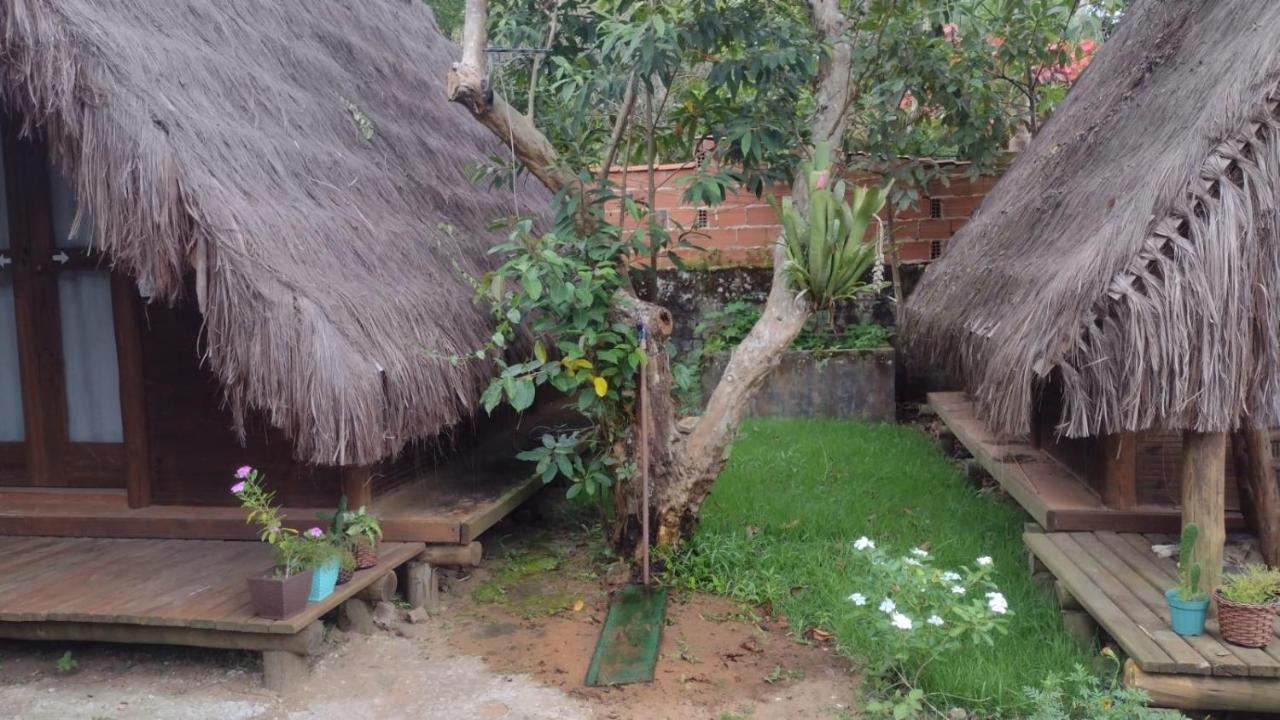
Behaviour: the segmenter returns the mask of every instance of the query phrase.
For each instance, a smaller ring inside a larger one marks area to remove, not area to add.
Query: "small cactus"
[[[1183,529],[1180,542],[1179,555],[1179,599],[1183,601],[1192,601],[1201,600],[1207,597],[1200,590],[1200,584],[1202,569],[1199,563],[1193,562],[1194,546],[1199,534],[1199,527],[1194,523],[1188,523]]]

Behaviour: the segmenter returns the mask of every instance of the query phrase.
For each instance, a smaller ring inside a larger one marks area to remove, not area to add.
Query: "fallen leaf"
[[[818,628],[812,628],[809,632],[810,637],[816,642],[820,642],[823,643],[831,641],[834,637],[832,633]]]
[[[580,612],[585,606],[584,600],[577,600],[573,605],[573,612]]]
[[[785,523],[781,528],[785,530],[790,530],[796,528],[800,524],[800,520],[797,518]]]

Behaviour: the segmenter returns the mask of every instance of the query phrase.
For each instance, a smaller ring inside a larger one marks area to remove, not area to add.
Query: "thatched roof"
[[[203,316],[206,362],[225,384],[228,402],[239,419],[252,407],[291,436],[299,459],[330,464],[366,463],[393,453],[410,440],[431,436],[469,415],[491,369],[480,364],[455,366],[430,356],[478,349],[491,328],[462,273],[487,268],[486,250],[498,237],[487,224],[513,211],[513,193],[488,193],[467,184],[464,168],[501,148],[462,108],[446,102],[443,79],[458,50],[441,35],[424,3],[407,0],[7,0],[0,4],[0,69],[4,103],[47,137],[56,160],[77,178],[77,192],[113,262],[152,286],[158,298],[175,299],[193,282]],[[527,188],[521,190],[522,211],[545,212],[546,195]],[[372,139],[362,138],[361,119],[373,123]]]
[[[1214,0],[1143,0],[1137,2],[1036,138],[995,187],[977,213],[928,272],[905,309],[904,337],[914,351],[959,373],[995,430],[1012,434],[1028,429],[1034,382],[1059,372],[1066,401],[1060,429],[1070,437],[1155,427],[1216,431],[1234,428],[1247,413],[1249,423],[1272,423],[1280,365],[1280,244],[1276,222],[1280,194],[1280,122],[1276,114],[1280,59],[1280,2],[1218,2]]]

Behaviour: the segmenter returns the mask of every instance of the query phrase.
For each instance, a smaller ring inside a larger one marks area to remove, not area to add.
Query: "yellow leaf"
[[[574,361],[574,365],[579,368],[588,369],[592,368],[592,363],[585,359],[580,358]]]
[[[608,382],[603,377],[595,376],[593,378],[594,389],[598,397],[604,397],[608,391]]]
[[[584,601],[578,599],[573,605],[573,612],[580,612],[585,607]]]
[[[535,342],[534,351],[536,359],[541,363],[547,363],[547,352],[541,341]]]

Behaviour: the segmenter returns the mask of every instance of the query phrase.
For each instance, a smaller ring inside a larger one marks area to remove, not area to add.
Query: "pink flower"
[[[943,31],[944,39],[948,42],[954,44],[958,41],[959,26],[955,23],[948,23],[943,26]]]
[[[246,483],[242,481],[242,482],[237,483],[231,487],[231,493],[238,495],[245,490]]]
[[[248,477],[252,471],[251,467],[247,465],[239,467],[235,474],[235,478],[244,479]]]
[[[323,531],[317,527],[313,527],[307,531],[307,535],[313,538],[319,538],[323,536]]]
[[[816,186],[818,189],[822,189],[826,187],[828,180],[829,175],[825,172],[820,172],[816,180]]]

